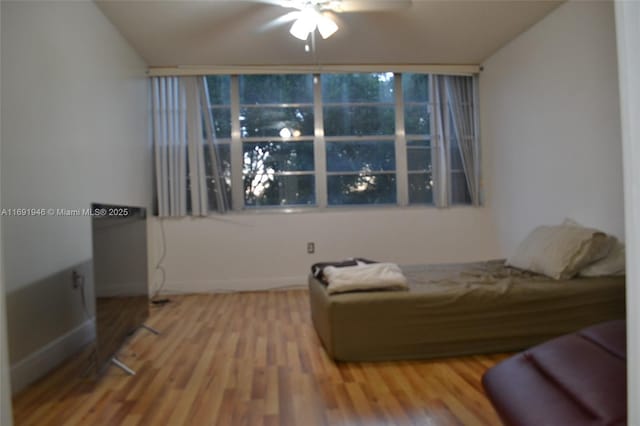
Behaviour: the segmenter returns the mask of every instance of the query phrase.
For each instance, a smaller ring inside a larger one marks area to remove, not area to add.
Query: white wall
[[[11,391],[9,372],[9,364],[7,344],[6,309],[4,275],[4,265],[2,253],[2,222],[0,219],[0,424],[6,426],[11,426],[13,423],[12,418]],[[0,176],[1,174],[1,156],[2,148],[0,139]],[[1,74],[1,57],[0,60],[0,94],[1,92],[1,83],[2,79]],[[0,209],[2,208],[1,187],[0,189]],[[0,118],[0,136],[1,134],[1,116]],[[0,20],[2,14],[1,12],[2,8],[0,6]],[[0,35],[0,43],[1,41],[1,33]]]
[[[594,226],[619,236],[624,237],[622,166],[615,28],[612,2],[567,2],[529,30],[503,48],[486,61],[480,78],[481,132],[489,165],[485,172],[489,192],[487,199],[493,211],[500,251],[507,256],[529,231],[537,225],[559,223],[568,216],[586,225]]]
[[[148,83],[145,77],[145,64],[92,2],[10,2],[2,1],[2,100],[2,207],[7,208],[86,208],[93,201],[141,205],[149,205],[151,196],[151,169],[148,127]],[[89,217],[47,217],[4,217],[4,252],[9,324],[10,356],[14,371],[19,363],[21,371],[30,371],[29,362],[45,348],[81,341],[73,335],[86,331],[79,293],[71,291],[70,268],[79,268],[91,278],[91,230]],[[61,358],[68,351],[55,352]],[[37,358],[48,360],[54,356]]]
[[[627,381],[628,390],[627,397],[628,416],[627,421],[629,425],[640,425],[640,407],[637,403],[640,398],[640,367],[636,361],[640,356],[640,286],[640,264],[637,260],[640,253],[640,124],[638,118],[640,114],[640,2],[618,1],[615,5],[619,72],[620,79],[621,112],[624,164],[625,210],[627,256],[627,359],[632,361],[627,363],[628,374]]]
[[[318,261],[339,260],[348,257],[363,257],[406,264],[433,262],[449,262],[495,258],[498,254],[494,241],[488,208],[461,207],[443,210],[422,208],[410,209],[370,209],[286,214],[280,213],[233,214],[221,217],[162,220],[165,229],[167,253],[164,263],[167,282],[164,290],[170,292],[185,292],[227,290],[252,290],[291,285],[305,285],[310,265]],[[158,260],[161,244],[160,221],[156,220],[153,227],[153,258]],[[312,255],[306,253],[306,242],[316,242],[316,253]],[[158,282],[161,274],[155,274]]]

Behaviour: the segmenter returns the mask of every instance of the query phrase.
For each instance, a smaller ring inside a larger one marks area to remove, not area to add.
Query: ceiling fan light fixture
[[[330,17],[321,13],[316,7],[307,7],[300,11],[297,18],[292,25],[289,32],[295,37],[301,40],[306,41],[311,33],[313,33],[317,28],[323,39],[327,39],[336,32],[339,28],[336,22]]]
[[[316,30],[318,19],[318,14],[313,10],[302,10],[299,16],[293,24],[290,29],[290,34],[299,39],[304,41],[308,39],[309,34]]]
[[[319,32],[323,39],[326,39],[333,35],[339,28],[335,21],[329,17],[324,15],[320,15],[317,23],[317,27]]]
[[[315,29],[315,25],[312,29],[307,23],[302,20],[298,19],[293,24],[290,29],[290,34],[299,39],[305,41],[308,37],[311,32]]]

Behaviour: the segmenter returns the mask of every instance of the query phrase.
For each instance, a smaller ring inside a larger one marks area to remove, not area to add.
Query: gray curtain
[[[446,76],[432,75],[430,81],[430,90],[431,102],[433,110],[432,119],[432,138],[431,142],[433,179],[434,183],[433,190],[433,194],[434,202],[437,207],[444,208],[449,205],[449,172],[448,149],[448,142],[445,129],[445,116],[447,113],[447,101],[445,89],[445,80]]]
[[[444,83],[446,90],[446,95],[449,107],[451,123],[460,151],[465,176],[470,197],[473,205],[480,206],[480,185],[479,146],[475,109],[477,109],[474,82],[474,78],[459,76],[444,76]]]
[[[190,214],[194,216],[207,216],[212,209],[225,213],[229,204],[225,197],[226,191],[217,187],[223,185],[218,149],[215,142],[213,119],[209,106],[207,87],[203,77],[153,77],[152,82],[153,124],[153,134],[158,211],[159,217],[184,216]]]
[[[187,183],[187,132],[186,128],[187,122],[186,92],[184,86],[177,77],[158,77],[152,79],[153,125],[154,160],[158,206],[158,212],[160,217],[186,215],[187,211],[186,189]]]

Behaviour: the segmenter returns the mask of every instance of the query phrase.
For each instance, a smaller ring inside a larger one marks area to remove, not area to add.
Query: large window
[[[210,108],[219,145],[227,192],[233,197],[233,209],[269,207],[333,207],[351,205],[434,205],[439,173],[435,174],[437,158],[440,172],[445,169],[447,198],[449,204],[470,204],[471,200],[458,140],[447,108],[440,114],[445,143],[436,143],[434,120],[434,98],[431,75],[415,73],[339,73],[317,75],[301,74],[269,75],[207,76]]]

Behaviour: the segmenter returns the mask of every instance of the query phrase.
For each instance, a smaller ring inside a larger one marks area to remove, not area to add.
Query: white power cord
[[[154,271],[160,271],[161,275],[160,285],[156,289],[151,299],[152,300],[156,299],[159,294],[163,290],[166,283],[166,271],[162,265],[166,257],[167,252],[166,247],[166,236],[164,226],[164,220],[160,218],[159,220],[160,224],[161,236],[161,246],[162,248],[160,257],[156,263]]]

